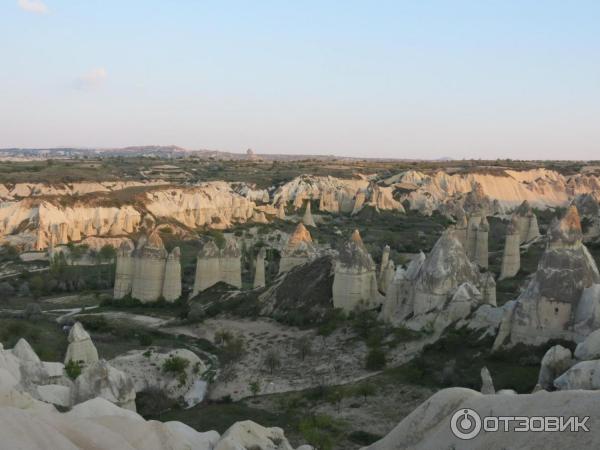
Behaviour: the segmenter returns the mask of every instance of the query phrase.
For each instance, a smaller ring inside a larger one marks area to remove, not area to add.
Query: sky
[[[427,158],[600,159],[600,1],[509,0],[439,1],[221,0],[0,0],[0,147],[118,147],[134,145],[177,145],[190,149],[209,149],[238,152],[251,148],[258,153],[327,154],[362,157]]]

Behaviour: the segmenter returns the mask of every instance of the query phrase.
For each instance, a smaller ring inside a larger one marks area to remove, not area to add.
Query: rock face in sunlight
[[[335,272],[333,286],[333,307],[349,312],[357,308],[371,308],[381,303],[381,299],[378,290],[375,264],[363,243],[359,231],[355,230],[350,239],[341,249],[335,264]]]
[[[409,202],[410,208],[426,214],[436,210],[456,217],[455,208],[462,207],[468,212],[470,202],[468,193],[475,193],[478,198],[473,203],[481,208],[483,199],[489,199],[489,210],[485,213],[507,212],[516,208],[526,200],[532,207],[543,209],[550,207],[567,206],[572,198],[579,194],[590,193],[600,190],[600,178],[594,175],[582,173],[568,176],[543,168],[520,171],[505,169],[499,169],[495,171],[476,171],[451,174],[442,170],[429,174],[414,170],[403,172],[385,180],[387,185],[402,187],[403,194],[400,198]]]
[[[375,184],[364,176],[352,179],[344,179],[329,176],[325,177],[321,176],[302,175],[280,187],[274,194],[274,202],[292,203],[295,209],[300,209],[306,200],[319,200],[319,210],[332,213],[357,213],[366,206],[371,206],[378,210],[391,210],[404,211],[404,207],[394,196],[394,189],[388,186]]]
[[[562,339],[580,341],[592,331],[600,327],[600,275],[594,259],[582,243],[582,232],[579,215],[576,208],[572,205],[560,221],[556,220],[549,231],[547,248],[539,263],[537,270],[527,287],[504,317],[495,344],[495,349],[505,343],[510,345],[520,342],[531,344],[539,344],[551,339]]]
[[[241,277],[241,252],[235,239],[227,239],[222,249],[218,248],[215,242],[211,240],[205,243],[198,254],[194,284],[192,296],[196,295],[200,292],[222,281],[234,287],[241,288],[242,284]]]
[[[266,223],[267,218],[253,200],[253,191],[246,190],[247,197],[234,191],[230,183],[215,181],[182,188],[167,188],[151,183],[84,183],[57,186],[20,184],[3,195],[6,200],[0,210],[0,236],[12,243],[28,250],[42,250],[48,248],[52,239],[55,245],[78,242],[87,237],[116,237],[130,235],[140,230],[143,215],[148,212],[158,220],[165,220],[192,229],[203,227],[225,229],[236,223],[242,223],[256,219]],[[266,208],[268,214],[274,218],[278,211]],[[146,188],[139,192],[133,190]]]
[[[87,182],[55,185],[19,183],[13,186],[0,185],[0,199],[4,200],[0,213],[0,235],[4,240],[27,250],[45,250],[54,238],[55,245],[77,242],[90,237],[115,237],[128,236],[140,230],[142,214],[151,213],[158,222],[167,221],[180,226],[182,230],[204,227],[218,229],[226,229],[237,223],[253,222],[266,223],[277,217],[285,218],[284,206],[289,203],[298,211],[309,200],[319,200],[319,210],[337,214],[356,214],[366,206],[379,210],[404,211],[403,203],[427,216],[438,210],[443,215],[458,217],[460,210],[488,215],[519,209],[519,232],[522,242],[533,239],[539,234],[537,219],[529,208],[565,207],[577,196],[594,193],[600,190],[600,178],[590,174],[562,175],[554,171],[541,168],[523,171],[501,169],[491,172],[448,173],[442,170],[432,173],[409,170],[379,181],[373,176],[358,175],[350,179],[322,176],[302,175],[280,186],[274,193],[270,204],[268,191],[254,189],[244,183],[229,183],[225,181],[211,181],[184,187],[167,187],[165,181],[147,182]]]
[[[156,230],[147,235],[143,235],[138,241],[137,246],[134,251],[129,244],[123,244],[117,253],[116,275],[113,295],[115,299],[120,299],[130,294],[132,298],[145,302],[154,302],[161,298],[172,303],[181,296],[181,278],[180,251],[177,246],[169,254]]]
[[[279,269],[279,273],[283,273],[298,265],[303,264],[315,258],[317,254],[317,252],[313,243],[310,233],[303,223],[299,223],[293,233],[289,238],[286,245],[282,251]]]

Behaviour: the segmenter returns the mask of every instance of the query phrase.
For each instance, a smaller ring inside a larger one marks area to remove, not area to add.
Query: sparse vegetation
[[[276,350],[272,349],[268,350],[263,360],[263,365],[268,369],[271,374],[277,369],[281,366],[281,359],[279,354]]]
[[[65,366],[65,371],[69,377],[73,380],[74,380],[81,374],[82,368],[79,362],[71,360],[69,360]]]

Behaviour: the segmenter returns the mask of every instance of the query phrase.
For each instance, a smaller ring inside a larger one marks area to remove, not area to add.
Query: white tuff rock
[[[69,344],[67,348],[65,359],[65,365],[71,361],[78,363],[83,367],[88,366],[98,361],[98,352],[92,341],[90,336],[83,327],[80,322],[76,322],[72,327],[69,333],[68,340]]]
[[[219,282],[224,282],[234,287],[241,288],[242,284],[241,277],[241,252],[235,239],[227,239],[223,248],[219,249],[214,241],[211,240],[206,242],[198,253],[194,285],[192,295],[193,296]]]
[[[294,267],[309,261],[313,259],[317,256],[317,252],[312,240],[310,233],[301,221],[293,233],[289,238],[281,254],[279,273],[283,273],[288,271]]]
[[[378,292],[375,264],[363,243],[359,231],[355,230],[350,239],[341,249],[335,265],[335,270],[333,286],[333,308],[341,308],[348,313],[356,308],[371,308],[382,302]]]
[[[571,206],[561,220],[554,223],[549,231],[549,240],[547,248],[540,261],[536,272],[523,293],[519,296],[512,309],[507,311],[494,345],[494,349],[504,344],[511,345],[520,342],[536,345],[551,339],[561,339],[581,341],[591,332],[600,327],[600,274],[593,258],[583,244],[580,220],[576,207]]]
[[[570,350],[559,345],[555,345],[548,350],[544,356],[541,362],[540,372],[538,378],[538,385],[544,389],[551,390],[554,388],[554,381],[557,377],[565,372],[572,364],[572,355]]]

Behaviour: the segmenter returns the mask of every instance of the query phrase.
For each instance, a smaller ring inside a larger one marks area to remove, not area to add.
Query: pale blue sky
[[[426,1],[371,1],[83,0],[0,0],[0,147],[111,146],[167,144],[241,152],[249,147],[263,153],[301,153],[388,157],[575,158],[600,158],[600,1]]]

